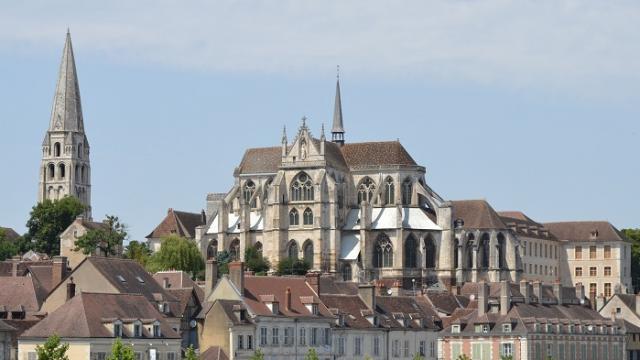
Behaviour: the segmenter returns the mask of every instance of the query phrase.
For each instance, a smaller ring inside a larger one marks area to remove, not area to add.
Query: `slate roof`
[[[498,214],[490,205],[486,200],[460,200],[458,201],[451,201],[452,205],[452,217],[454,221],[461,218],[464,222],[463,229],[506,229],[507,227]]]
[[[250,174],[275,173],[277,172],[282,160],[282,147],[267,147],[265,148],[251,148],[246,150],[238,169],[239,173]]]
[[[422,329],[427,328],[434,330],[440,330],[442,322],[426,298],[422,296],[376,296],[376,312],[382,315],[381,325],[385,327],[396,328]]]
[[[4,232],[6,239],[12,242],[21,236],[13,229],[8,227],[0,227],[0,230],[4,231]]]
[[[200,354],[199,359],[202,360],[228,360],[227,356],[222,349],[222,348],[215,346],[211,346],[205,351]]]
[[[197,296],[198,301],[201,303],[204,301],[204,290],[194,282],[186,272],[182,271],[161,271],[154,274],[153,277],[160,286],[163,286],[164,280],[166,278],[169,284],[169,290],[182,289],[193,289]]]
[[[362,300],[359,296],[355,295],[328,294],[319,296],[323,303],[336,315],[340,314],[345,315],[345,327],[349,328],[360,329],[373,328],[374,326],[362,315],[372,311]]]
[[[159,238],[169,236],[173,234],[191,239],[195,238],[195,228],[201,225],[205,225],[205,220],[202,213],[192,213],[174,210],[169,208],[166,216],[162,221],[146,238]]]
[[[18,276],[14,277],[6,276],[0,278],[0,308],[8,312],[23,308],[28,317],[30,313],[32,314],[38,312],[46,294],[39,290],[39,285],[35,279],[29,276]]]
[[[621,232],[610,223],[606,221],[576,221],[574,222],[553,222],[545,223],[544,225],[557,239],[565,241],[599,241],[603,242],[612,241],[629,241]],[[597,232],[597,237],[592,236],[593,232]]]
[[[11,326],[5,322],[1,320],[0,321],[0,332],[11,332],[16,330],[17,329]]]
[[[21,338],[45,338],[54,333],[64,338],[98,338],[113,337],[112,330],[107,325],[118,319],[123,321],[137,319],[147,324],[156,321],[160,321],[161,338],[175,339],[180,337],[171,327],[162,314],[158,312],[154,306],[141,295],[135,294],[112,294],[83,292],[77,295],[50,314],[44,319],[25,332]],[[133,336],[127,330],[125,325],[122,338],[128,338]],[[143,329],[143,337],[149,338],[153,336]]]
[[[535,221],[530,218],[522,212],[518,211],[505,211],[498,213],[504,223],[518,234],[528,237],[542,239],[555,240],[555,238],[551,232],[542,224]]]

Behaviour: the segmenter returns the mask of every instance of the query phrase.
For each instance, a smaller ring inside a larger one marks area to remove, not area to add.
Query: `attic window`
[[[146,283],[145,282],[140,276],[136,276],[137,281],[142,284]]]
[[[502,325],[502,331],[505,333],[510,333],[512,330],[512,325],[510,323],[506,323]]]
[[[456,325],[452,325],[451,332],[454,333],[460,333],[461,329],[461,326],[457,324]]]
[[[7,317],[7,311],[0,311],[0,319],[6,319]]]
[[[126,282],[126,280],[122,275],[118,275],[116,276],[119,281],[122,282]]]
[[[116,321],[113,325],[113,329],[114,337],[122,337],[122,324],[120,321]]]
[[[142,328],[141,324],[137,322],[138,323],[134,323],[134,337],[142,337]]]
[[[153,325],[153,336],[156,337],[161,337],[160,324],[157,320]]]

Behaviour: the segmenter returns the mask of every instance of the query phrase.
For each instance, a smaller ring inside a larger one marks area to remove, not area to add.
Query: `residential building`
[[[107,223],[90,221],[83,216],[78,216],[60,235],[60,251],[61,255],[67,257],[70,268],[73,269],[84,260],[87,256],[105,256],[104,252],[97,248],[92,254],[84,254],[82,250],[75,251],[76,244],[76,240],[87,233],[88,231],[101,229],[105,230],[109,227]],[[122,253],[122,247],[117,247],[115,256],[120,256]]]
[[[169,208],[165,217],[155,229],[150,234],[146,236],[148,247],[153,252],[160,250],[161,243],[162,239],[171,235],[174,235],[193,240],[195,237],[195,233],[196,227],[204,225],[206,222],[206,216],[204,210],[200,213],[193,213],[174,210],[173,208]]]
[[[4,359],[8,360],[13,359],[12,354],[12,334],[15,333],[16,329],[8,324],[4,321],[0,319],[0,359]]]
[[[604,305],[598,308],[599,313],[604,317],[617,321],[624,330],[625,336],[625,344],[626,354],[625,359],[634,360],[640,360],[640,295],[636,294],[615,294],[608,299]]]
[[[57,334],[63,343],[70,344],[66,354],[70,360],[103,360],[111,351],[115,338],[121,338],[125,344],[132,346],[137,359],[144,360],[162,359],[176,360],[181,358],[180,335],[174,331],[164,315],[141,294],[98,293],[84,292],[73,296],[70,300],[52,312],[47,317],[20,336],[18,356],[19,360],[35,359],[35,348],[44,343],[51,334]]]

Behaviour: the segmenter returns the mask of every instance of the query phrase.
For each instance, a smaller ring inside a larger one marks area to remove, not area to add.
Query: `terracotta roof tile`
[[[545,227],[560,240],[575,241],[629,241],[622,233],[610,223],[606,221],[578,221],[574,222],[552,222],[543,224]]]
[[[265,148],[251,148],[246,150],[240,164],[237,169],[239,173],[244,174],[276,173],[277,172],[282,160],[282,147],[267,147]]]
[[[399,141],[389,141],[385,142],[376,142],[346,143],[341,147],[342,153],[349,167],[352,168],[372,166],[392,165],[409,166],[413,166],[417,165],[414,160]]]
[[[506,229],[506,226],[500,217],[486,200],[461,200],[459,201],[452,201],[453,213],[453,220],[462,219],[464,222],[463,228],[470,229]]]
[[[215,346],[211,346],[205,351],[200,354],[199,359],[202,360],[228,360],[228,357],[220,347]]]
[[[162,221],[146,238],[159,238],[169,236],[173,234],[191,239],[195,238],[195,229],[197,226],[204,225],[205,223],[202,213],[192,213],[174,210],[170,208],[167,213],[166,217]]]
[[[365,328],[372,328],[373,326],[363,315],[363,310],[371,312],[371,311],[358,295],[338,295],[333,294],[329,295],[321,295],[322,302],[330,309],[337,309],[339,314],[350,315],[345,317],[345,327],[350,328],[364,329]]]

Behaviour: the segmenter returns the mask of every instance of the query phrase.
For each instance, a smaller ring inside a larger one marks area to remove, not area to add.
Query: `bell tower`
[[[90,147],[84,129],[81,101],[77,75],[70,33],[67,31],[57,83],[55,91],[49,127],[44,137],[42,145],[42,158],[40,170],[38,201],[41,202],[46,199],[54,200],[61,199],[65,196],[75,196],[86,206],[85,217],[91,218],[91,214]]]

